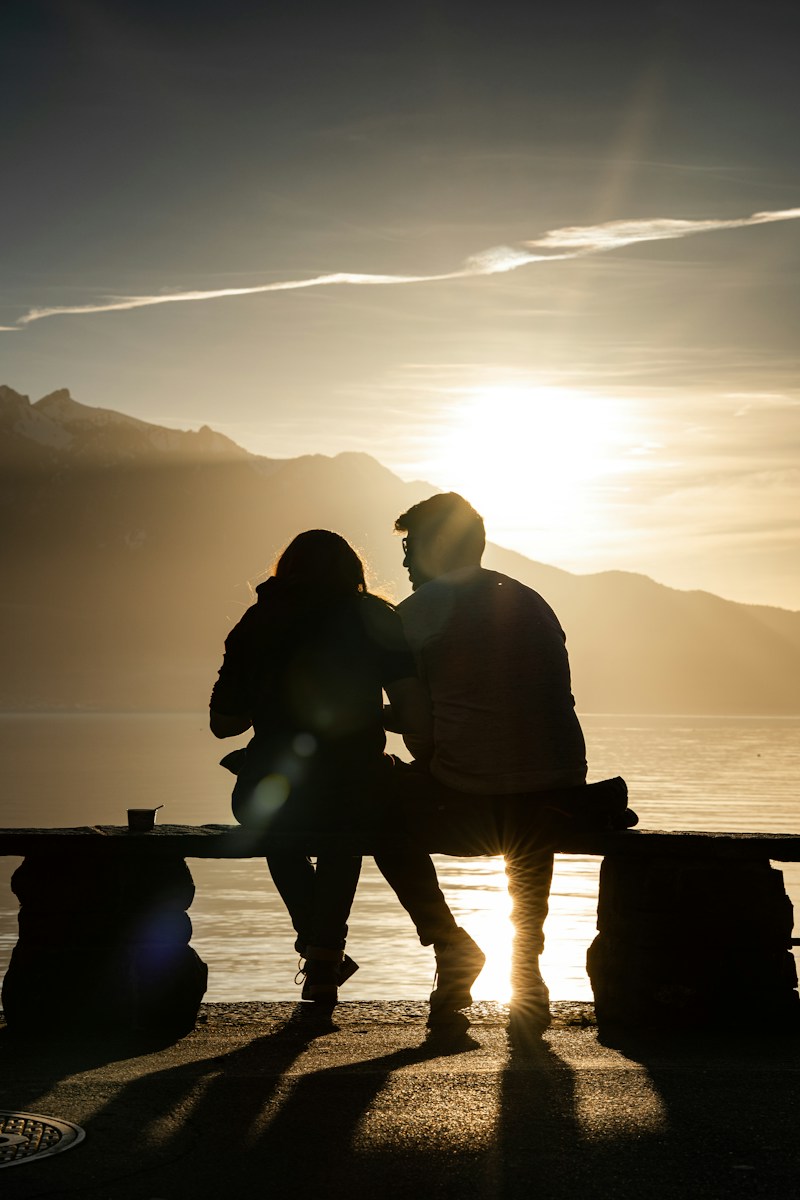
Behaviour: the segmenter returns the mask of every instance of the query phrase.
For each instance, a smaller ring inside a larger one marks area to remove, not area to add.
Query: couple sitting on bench
[[[396,607],[367,591],[361,559],[343,537],[320,529],[299,534],[280,556],[272,576],[256,588],[257,600],[230,633],[211,700],[210,729],[220,738],[255,731],[246,749],[227,756],[237,776],[232,807],[240,823],[264,830],[269,871],[292,919],[303,964],[303,998],[328,1008],[337,1002],[339,986],[358,968],[345,951],[347,923],[362,863],[355,848],[369,841],[378,867],[411,917],[422,944],[435,948],[436,983],[430,998],[429,1026],[447,1025],[472,1002],[471,988],[485,961],[481,948],[457,924],[438,885],[430,851],[462,855],[503,854],[513,906],[512,1025],[535,1036],[550,1022],[548,991],[539,971],[557,831],[581,809],[620,829],[634,823],[622,780],[586,788],[585,742],[574,707],[564,632],[551,608],[534,590],[509,577],[480,567],[486,536],[482,517],[459,495],[447,492],[417,504],[396,520],[413,594]],[[410,764],[385,753],[385,729],[401,733],[413,760]],[[316,864],[308,856],[311,837],[315,838]]]

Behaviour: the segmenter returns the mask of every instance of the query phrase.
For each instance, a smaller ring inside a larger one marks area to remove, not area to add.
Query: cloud
[[[532,253],[528,250],[504,246],[497,246],[480,252],[468,258],[460,271],[455,276],[482,275],[491,275],[515,270],[521,267],[536,262],[575,257],[572,253],[557,255],[544,255]],[[531,246],[536,243],[526,243]]]
[[[796,219],[800,218],[800,208],[757,213],[745,218],[696,220],[662,219],[615,221],[596,226],[566,228],[550,231],[543,238],[523,244],[538,249],[560,249],[584,254],[602,252],[645,241],[678,239],[697,234]]]
[[[167,304],[216,300],[226,298],[337,285],[356,286],[393,286],[439,282],[511,272],[534,263],[577,258],[618,249],[638,242],[678,239],[702,233],[798,219],[800,207],[777,211],[756,213],[744,218],[692,220],[666,218],[614,221],[594,226],[574,226],[548,231],[543,237],[515,246],[497,246],[478,252],[452,272],[423,275],[367,274],[338,272],[305,279],[273,282],[249,287],[169,292],[146,296],[113,296],[87,305],[33,308],[20,318],[16,326],[0,327],[3,331],[15,331],[36,321],[60,315],[80,315],[129,310]]]
[[[420,283],[455,278],[463,272],[458,272],[441,275],[415,276],[339,273],[318,276],[303,280],[283,281],[249,287],[166,293],[147,296],[131,296],[111,297],[103,301],[87,305],[44,308],[35,308],[19,319],[18,325],[23,326],[35,321],[58,315],[73,314],[88,314],[113,311],[120,311],[171,303],[212,300],[235,296],[244,296],[270,292],[295,290],[336,284],[361,285],[378,285]]]

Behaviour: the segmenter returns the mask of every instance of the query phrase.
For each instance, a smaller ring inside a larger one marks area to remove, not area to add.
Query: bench
[[[161,826],[143,834],[115,826],[0,830],[0,854],[24,857],[11,882],[20,903],[20,934],[3,984],[2,999],[8,1027],[24,1032],[40,1031],[66,1019],[71,1031],[139,1032],[149,1037],[174,1038],[192,1029],[205,990],[208,970],[190,945],[193,886],[187,858],[235,859],[264,857],[264,836],[240,826]],[[780,872],[770,862],[800,862],[800,835],[680,832],[575,828],[561,833],[556,852],[602,857],[598,906],[598,934],[586,954],[598,1024],[628,1028],[705,1028],[718,1025],[796,1027],[800,1018],[796,972],[791,952],[793,915]],[[352,853],[370,853],[369,845],[348,845]],[[307,852],[317,852],[311,837]]]

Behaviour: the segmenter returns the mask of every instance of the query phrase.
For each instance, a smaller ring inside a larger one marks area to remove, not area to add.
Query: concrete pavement
[[[529,1047],[509,1045],[505,1006],[485,1004],[470,1009],[470,1028],[448,1037],[426,1037],[424,1004],[343,1002],[330,1024],[308,1019],[307,1006],[278,1003],[204,1005],[196,1031],[172,1046],[136,1054],[130,1047],[86,1047],[46,1039],[23,1043],[0,1030],[0,1109],[31,1112],[71,1121],[86,1129],[86,1141],[60,1155],[0,1169],[0,1195],[6,1200],[77,1196],[85,1200],[187,1200],[263,1198],[483,1198],[702,1197],[800,1197],[800,1038],[783,1036],[642,1039],[617,1048],[600,1043],[588,1004],[554,1005],[555,1026]]]

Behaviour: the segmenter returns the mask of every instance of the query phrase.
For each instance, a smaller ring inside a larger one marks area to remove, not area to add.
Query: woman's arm
[[[386,728],[401,734],[408,750],[416,760],[428,761],[433,753],[433,724],[430,700],[427,690],[417,677],[409,677],[386,684],[385,689],[389,702],[388,710],[384,710]]]
[[[233,738],[238,733],[244,733],[253,723],[252,707],[253,701],[251,682],[254,656],[258,654],[260,625],[258,605],[252,605],[225,638],[225,651],[209,703],[209,727],[215,738]]]
[[[249,729],[253,723],[249,710],[251,705],[250,690],[248,685],[254,649],[254,629],[256,625],[256,606],[252,606],[228,635],[225,641],[225,651],[222,664],[212,690],[209,705],[209,723],[212,734],[221,739],[238,735]]]

